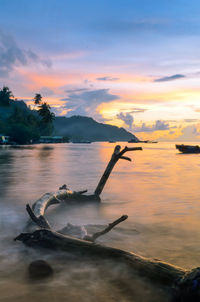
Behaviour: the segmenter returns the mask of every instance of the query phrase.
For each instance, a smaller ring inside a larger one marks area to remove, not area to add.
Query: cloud
[[[41,58],[31,50],[24,50],[18,46],[18,45],[13,37],[0,30],[0,77],[7,77],[10,73],[12,71],[16,68],[14,67],[21,66],[19,65],[25,66],[32,62],[34,62],[39,63],[48,67],[52,66],[50,60]]]
[[[184,119],[185,122],[190,123],[198,122],[200,120],[198,119]]]
[[[89,90],[86,88],[80,88],[76,89],[77,88],[73,89],[65,90],[66,93],[77,93],[87,91]]]
[[[135,108],[137,107],[133,108],[131,108],[133,109],[129,112],[134,114],[138,113],[142,113],[148,110],[149,109],[139,108]]]
[[[106,77],[102,77],[96,78],[96,80],[101,81],[117,81],[120,79],[118,78],[111,77],[109,76],[104,76]]]
[[[200,134],[199,130],[198,129],[196,124],[196,126],[192,125],[188,126],[187,126],[181,130],[182,134],[183,135],[180,135],[177,139],[177,141],[195,141]]]
[[[192,32],[194,36],[199,34],[199,28],[196,22],[190,18],[187,19],[187,22],[184,22],[184,18],[170,18],[165,15],[158,17],[154,16],[144,17],[139,16],[136,12],[135,18],[129,18],[127,15],[126,18],[121,17],[113,19],[114,18],[105,18],[102,22],[97,21],[89,24],[90,28],[97,36],[97,33],[102,33],[104,38],[105,36],[109,37],[112,35],[111,41],[113,42],[114,38],[119,38],[120,40],[125,37],[126,38],[130,36],[132,40],[134,34],[135,40],[145,35],[147,40],[151,34],[153,39],[154,35],[159,35],[159,39],[166,36],[174,37],[178,36],[180,39],[180,36],[190,36]],[[158,9],[157,4],[155,5],[155,12]],[[151,0],[151,5],[153,2]]]
[[[190,108],[195,112],[200,112],[200,107],[198,107],[194,105],[188,105],[189,109]]]
[[[166,31],[166,27],[171,26],[169,20],[162,18],[140,18],[142,19],[130,20],[126,19],[126,20],[121,19],[115,20],[110,19],[100,23],[94,23],[89,26],[96,32],[102,32],[106,35],[108,35],[112,33],[112,35],[116,35],[121,37],[121,33],[122,34],[126,36],[132,34],[137,34],[143,32],[156,32],[154,31],[160,32],[164,30]]]
[[[148,109],[137,107],[132,107],[134,108],[130,108],[128,112],[131,114],[132,113],[133,114],[138,113],[142,113],[148,110]],[[128,109],[122,108],[121,111],[126,112],[127,110]]]
[[[196,112],[200,112],[200,108],[194,108],[195,113]]]
[[[154,80],[154,82],[164,82],[171,81],[183,78],[187,77],[186,76],[182,74],[175,74],[175,75],[163,77],[159,78]]]
[[[54,91],[48,87],[43,87],[41,88],[40,88],[39,92],[42,96],[47,97],[53,95],[54,95]]]
[[[65,107],[66,106],[52,106],[51,104],[51,108],[55,115],[58,116],[62,116],[66,115],[66,111],[67,111]]]
[[[38,63],[39,63],[49,68],[52,66],[52,63],[50,59],[44,59],[39,56],[32,51],[30,50],[22,50],[27,58],[29,60],[27,61],[32,61]]]
[[[62,101],[66,101],[66,108],[71,110],[68,114],[68,116],[77,115],[95,115],[97,107],[102,103],[106,103],[119,99],[119,96],[109,93],[109,89],[98,89],[94,90],[84,89],[79,89],[74,90],[70,93],[67,98],[62,99]]]
[[[125,122],[126,125],[128,125],[130,131],[132,128],[133,123],[134,119],[133,116],[129,113],[125,113],[119,112],[121,113],[117,114],[117,118]]]
[[[133,126],[133,131],[136,132],[148,132],[161,131],[168,130],[170,129],[169,124],[164,121],[158,120],[151,126],[147,126],[144,122],[141,127],[135,126],[134,128]]]

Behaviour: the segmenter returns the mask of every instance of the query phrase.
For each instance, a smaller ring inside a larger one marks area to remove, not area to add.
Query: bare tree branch
[[[122,216],[113,222],[108,225],[105,229],[92,235],[93,236],[85,236],[84,239],[85,240],[94,242],[97,238],[107,233],[112,230],[115,226],[128,218],[128,216],[126,215],[124,215]]]
[[[35,215],[29,204],[27,204],[26,207],[26,209],[30,217],[33,221],[34,222],[40,227],[46,229],[51,229],[51,228],[47,220],[42,215],[38,217]]]
[[[142,149],[141,147],[129,148],[126,146],[120,153],[121,147],[120,145],[117,145],[115,148],[110,160],[99,182],[94,192],[95,195],[99,196],[101,193],[115,165],[119,159],[124,159],[130,161],[132,160],[129,157],[123,156],[123,154],[129,151],[143,150]]]

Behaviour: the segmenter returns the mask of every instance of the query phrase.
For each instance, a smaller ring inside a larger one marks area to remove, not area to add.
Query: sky
[[[115,125],[125,128],[141,139],[176,141],[200,140],[200,2],[196,0],[95,0],[58,0],[0,0],[0,87],[9,86],[16,98],[25,100],[29,106],[33,103],[33,99],[36,93],[40,93],[45,101],[49,103],[56,114],[64,116],[81,115],[93,117],[96,121]]]

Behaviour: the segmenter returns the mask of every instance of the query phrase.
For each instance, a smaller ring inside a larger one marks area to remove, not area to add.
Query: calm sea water
[[[115,144],[107,143],[94,143],[92,144],[75,144],[37,145],[17,148],[1,147],[0,152],[0,271],[0,301],[64,301],[153,301],[166,301],[160,290],[151,286],[145,280],[130,280],[123,267],[103,262],[103,266],[98,264],[90,263],[77,263],[71,260],[65,255],[45,254],[23,247],[21,243],[15,243],[12,239],[22,231],[28,218],[24,207],[27,202],[31,204],[46,192],[56,191],[65,182],[71,190],[79,190],[88,189],[89,192],[93,192],[113,151]],[[65,226],[67,222],[78,225],[90,225],[89,230],[94,231],[119,217],[123,214],[127,214],[129,218],[110,233],[100,239],[101,243],[134,252],[146,257],[157,258],[189,269],[200,265],[199,255],[200,251],[200,154],[180,154],[173,143],[160,143],[156,144],[141,144],[143,151],[135,151],[128,154],[133,160],[131,163],[123,160],[119,161],[113,171],[102,193],[102,200],[101,204],[71,205],[62,208],[56,207],[48,212],[48,219],[55,230]],[[45,282],[32,283],[27,276],[27,266],[30,261],[41,258],[49,260],[55,270],[54,278]],[[123,280],[118,280],[118,275],[123,276]],[[140,146],[133,144],[128,146]]]

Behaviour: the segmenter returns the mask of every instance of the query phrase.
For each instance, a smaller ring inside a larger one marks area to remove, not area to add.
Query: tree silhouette
[[[41,94],[35,94],[34,100],[34,104],[36,105],[40,105],[42,102],[42,98]]]
[[[12,93],[8,87],[4,86],[0,91],[0,105],[5,106],[9,106],[11,102],[13,97],[14,97]]]
[[[53,114],[50,110],[51,109],[50,105],[45,102],[39,105],[39,107],[38,112],[41,117],[43,122],[48,124],[52,123],[55,118],[54,112]]]

